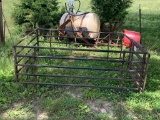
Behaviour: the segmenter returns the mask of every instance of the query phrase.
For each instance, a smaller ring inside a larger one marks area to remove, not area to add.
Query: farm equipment
[[[60,26],[58,28],[60,35],[64,35],[68,36],[72,38],[75,38],[75,42],[77,37],[81,37],[84,42],[88,44],[89,44],[89,41],[86,39],[88,38],[96,40],[99,36],[99,33],[96,33],[100,31],[100,21],[98,15],[94,13],[83,12],[79,12],[79,8],[78,7],[78,11],[75,12],[74,9],[74,3],[75,1],[79,1],[79,5],[80,3],[80,1],[79,0],[69,0],[69,1],[65,3],[65,4],[67,11],[67,13],[64,13],[61,18],[60,21]],[[67,5],[70,8],[68,9],[67,9]],[[78,6],[80,7],[80,5]]]
[[[114,23],[110,29],[110,33],[107,34],[103,36],[100,36],[100,20],[98,15],[94,13],[85,12],[81,12],[79,11],[80,5],[81,4],[79,0],[68,0],[65,4],[66,10],[67,12],[63,14],[60,20],[60,26],[58,27],[59,33],[59,41],[61,38],[61,36],[66,36],[75,41],[76,43],[77,37],[80,37],[83,41],[84,42],[88,44],[92,43],[96,44],[100,44],[104,43],[105,44],[109,42],[109,45],[113,46],[117,46],[118,45],[118,41],[112,41],[113,37],[114,38],[113,34],[114,36],[113,32],[116,32],[123,24],[123,22],[114,22]],[[74,2],[75,2],[77,1],[79,2],[79,6],[77,11],[74,10]]]

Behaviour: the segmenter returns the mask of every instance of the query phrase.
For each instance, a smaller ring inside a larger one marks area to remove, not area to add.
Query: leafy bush
[[[101,28],[103,27],[105,23],[109,23],[110,24],[114,22],[118,22],[123,21],[126,15],[128,14],[127,9],[128,8],[131,6],[132,0],[91,0],[91,5],[92,11],[93,11],[99,15],[101,23]]]
[[[36,27],[39,27],[50,28],[55,26],[59,24],[58,23],[60,19],[62,11],[59,11],[58,8],[58,4],[57,0],[21,0],[21,1],[18,5],[17,3],[13,13],[13,17],[15,18],[15,22],[20,25],[24,25],[28,30],[32,29]]]

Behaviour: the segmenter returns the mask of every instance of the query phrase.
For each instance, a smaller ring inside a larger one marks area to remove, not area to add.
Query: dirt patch
[[[39,105],[41,104],[41,99],[37,97],[36,96],[35,100],[32,105],[34,112],[35,110],[36,115],[36,119],[39,120],[48,119],[49,118],[46,112],[45,112],[41,109]]]
[[[1,116],[0,119],[5,120],[9,120],[24,119],[28,119],[35,120],[33,119],[39,120],[48,119],[48,117],[47,113],[42,110],[41,110],[39,106],[41,101],[39,100],[41,99],[36,98],[36,99],[33,103],[29,103],[26,101],[22,101],[24,100],[20,101],[14,102],[10,107],[9,109],[2,113],[0,115]]]

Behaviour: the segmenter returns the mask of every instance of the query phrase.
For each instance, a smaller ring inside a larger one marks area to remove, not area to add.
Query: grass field
[[[141,92],[126,91],[108,90],[77,88],[62,87],[64,88],[56,87],[39,87],[38,92],[34,86],[28,86],[28,87],[21,85],[15,83],[14,72],[14,66],[12,46],[14,43],[20,40],[25,33],[19,33],[18,26],[15,26],[14,22],[11,16],[12,11],[14,7],[14,3],[18,3],[20,0],[3,0],[3,5],[4,15],[8,26],[9,32],[6,28],[6,46],[0,46],[0,120],[40,120],[44,119],[53,120],[159,120],[160,118],[160,51],[159,43],[160,39],[160,34],[159,30],[160,26],[160,9],[159,7],[160,1],[156,0],[133,0],[133,5],[128,9],[129,13],[126,19],[124,24],[123,29],[129,29],[139,31],[138,14],[138,10],[139,4],[141,4],[142,12],[142,44],[151,54],[150,62],[145,92],[141,93]],[[82,5],[81,6],[81,11],[90,11],[89,1],[81,0]],[[63,6],[64,0],[59,0]]]

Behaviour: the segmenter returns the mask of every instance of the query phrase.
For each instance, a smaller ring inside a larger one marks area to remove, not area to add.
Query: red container
[[[127,35],[129,38],[139,43],[140,43],[141,36],[139,32],[131,31],[131,30],[126,30],[125,28],[124,33],[125,34],[123,39],[123,45],[126,46],[128,49],[131,46],[131,41],[126,37]],[[125,35],[126,35],[126,36]]]

